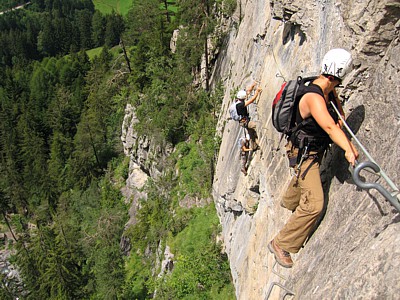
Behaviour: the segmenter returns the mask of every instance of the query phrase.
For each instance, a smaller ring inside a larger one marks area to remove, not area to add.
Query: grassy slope
[[[111,13],[113,9],[114,10],[122,15],[126,15],[126,14],[131,7],[132,5],[132,0],[93,0],[93,2],[95,6],[95,8],[102,12],[104,14]]]

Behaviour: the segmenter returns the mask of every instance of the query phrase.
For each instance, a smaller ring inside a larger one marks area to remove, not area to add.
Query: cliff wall
[[[399,104],[400,88],[399,1],[380,0],[362,1],[351,0],[319,1],[252,0],[238,2],[238,9],[230,21],[229,32],[224,49],[219,56],[213,72],[213,82],[222,81],[225,91],[219,125],[222,140],[213,189],[214,199],[222,226],[224,245],[229,257],[237,299],[271,299],[281,297],[290,292],[299,299],[396,299],[400,293],[398,278],[400,274],[400,215],[382,195],[374,190],[361,190],[354,185],[349,168],[340,149],[334,146],[325,158],[321,169],[326,205],[326,210],[316,230],[303,249],[293,257],[295,263],[293,269],[285,269],[276,264],[266,247],[291,214],[279,205],[280,197],[291,177],[283,150],[276,150],[280,136],[273,129],[270,118],[272,100],[283,82],[299,75],[317,75],[322,57],[329,49],[341,47],[351,51],[355,68],[344,81],[344,87],[340,92],[349,125],[367,150],[392,180],[399,185],[400,166],[397,153],[400,145],[400,111]],[[237,141],[243,131],[236,122],[229,120],[228,108],[237,90],[250,84],[258,79],[263,91],[257,103],[251,105],[251,117],[256,121],[262,148],[252,156],[248,177],[241,174]],[[362,173],[368,182],[378,182],[391,191],[383,179],[367,172]],[[368,160],[361,152],[360,161]]]

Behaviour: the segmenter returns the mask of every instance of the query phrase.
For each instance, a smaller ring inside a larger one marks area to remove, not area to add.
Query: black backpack
[[[280,90],[276,95],[272,104],[272,123],[276,130],[284,135],[289,136],[294,132],[298,130],[308,122],[310,121],[308,117],[300,123],[296,125],[295,123],[296,115],[296,110],[299,101],[302,95],[306,94],[305,87],[314,80],[318,77],[311,77],[303,78],[299,76],[297,79],[288,81],[283,83]],[[312,87],[306,89],[308,93]],[[320,93],[318,90],[314,92]]]

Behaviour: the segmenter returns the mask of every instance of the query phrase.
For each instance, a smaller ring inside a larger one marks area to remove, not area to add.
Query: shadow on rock
[[[330,150],[328,150],[322,163],[320,168],[321,178],[324,195],[324,204],[323,209],[313,229],[308,238],[309,240],[321,223],[325,216],[329,200],[329,191],[333,178],[336,177],[340,183],[349,182],[353,183],[352,175],[349,169],[350,167],[344,156],[344,151],[336,145],[333,145]],[[365,107],[362,105],[354,109],[349,115],[346,120],[346,122],[355,135],[358,132],[365,118]],[[344,127],[344,131],[349,139],[352,140],[351,136]]]

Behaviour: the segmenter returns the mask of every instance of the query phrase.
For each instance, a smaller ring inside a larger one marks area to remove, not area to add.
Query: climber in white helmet
[[[250,135],[249,134],[245,134],[245,136],[241,137],[239,140],[240,157],[241,163],[241,172],[245,175],[247,175],[247,171],[248,167],[247,165],[250,151],[252,151],[249,144],[250,139]]]
[[[250,136],[252,150],[256,150],[259,149],[258,141],[258,137],[256,131],[256,123],[250,120],[250,116],[248,110],[248,106],[255,101],[261,92],[262,91],[261,87],[257,87],[257,88],[253,96],[249,100],[248,97],[254,88],[257,82],[255,82],[245,90],[240,90],[237,94],[236,99],[234,104],[236,112],[234,111],[239,117],[237,120],[239,121],[239,125],[247,129]]]
[[[313,229],[319,216],[323,209],[324,198],[319,169],[323,155],[329,144],[333,142],[344,150],[345,158],[353,167],[358,156],[357,150],[342,130],[338,121],[338,117],[330,103],[332,97],[336,97],[335,88],[342,83],[343,78],[351,71],[351,53],[343,49],[332,49],[324,56],[321,66],[321,73],[307,88],[300,97],[296,111],[296,123],[307,120],[306,124],[289,138],[286,149],[290,164],[299,171],[293,177],[281,201],[281,205],[293,212],[286,224],[268,245],[269,250],[274,254],[278,263],[284,267],[290,268],[293,264],[290,253],[297,253],[300,249]],[[331,102],[339,103],[337,99]],[[339,110],[343,116],[343,110]]]

